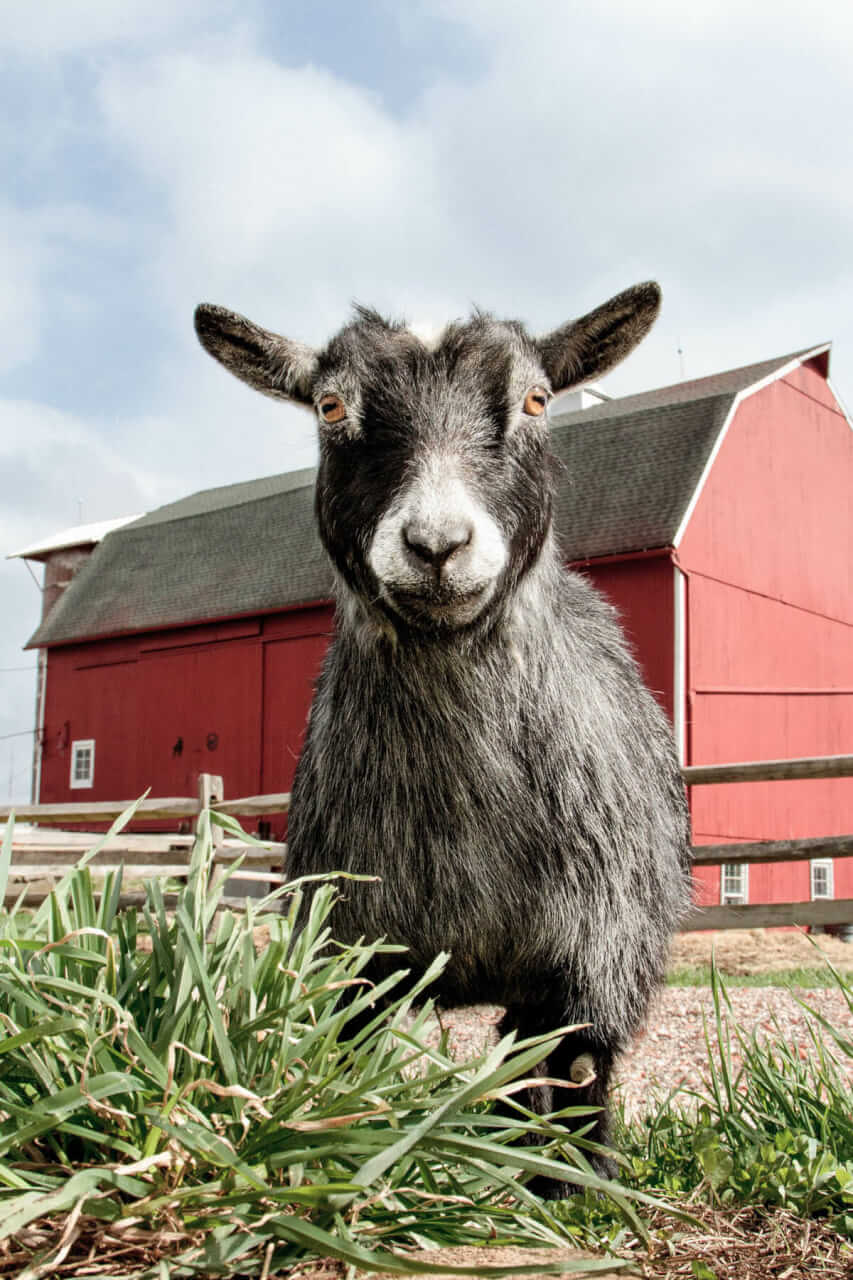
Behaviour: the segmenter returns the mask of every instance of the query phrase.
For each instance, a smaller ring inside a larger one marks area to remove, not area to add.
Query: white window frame
[[[834,899],[834,861],[830,858],[810,859],[810,896],[812,901],[830,900]],[[817,894],[815,890],[815,870],[826,870],[827,893]]]
[[[76,740],[71,743],[71,756],[69,785],[71,789],[91,788],[94,783],[95,755],[95,739],[86,740]],[[89,760],[89,767],[85,776],[77,777],[77,767],[78,759],[84,752],[88,752]]]
[[[743,863],[739,864],[724,864],[721,868],[720,899],[721,905],[747,905],[749,900],[749,864]],[[726,872],[739,872],[740,888],[727,891],[726,884]]]

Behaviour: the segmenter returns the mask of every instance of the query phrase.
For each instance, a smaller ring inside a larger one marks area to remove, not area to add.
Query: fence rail
[[[806,780],[813,779],[833,779],[853,776],[853,755],[836,755],[823,757],[752,762],[730,763],[705,766],[687,766],[681,770],[687,786],[742,782]]]
[[[6,898],[15,898],[27,886],[34,901],[44,896],[57,873],[74,864],[93,841],[86,831],[47,831],[43,828],[111,823],[134,802],[122,801],[24,805],[14,809],[16,823],[38,823],[37,828],[15,827],[12,850],[13,870]],[[686,931],[791,925],[812,926],[853,925],[853,899],[823,899],[808,902],[696,906],[682,926]],[[146,798],[137,806],[134,821],[175,821],[195,824],[203,808],[246,818],[286,813],[290,803],[289,792],[224,800],[222,778],[202,773],[197,797]],[[684,767],[682,772],[686,786],[853,777],[853,754],[821,757]],[[798,839],[693,846],[695,866],[768,863],[853,857],[852,834]],[[101,871],[128,862],[137,878],[145,873],[179,875],[185,870],[192,834],[124,833],[109,839],[90,864]],[[240,880],[277,883],[285,881],[286,844],[265,841],[263,850],[225,837],[220,828],[214,827],[216,864],[223,866],[242,856]],[[0,805],[0,825],[7,820],[14,807]],[[129,902],[140,897],[133,893],[126,896]]]

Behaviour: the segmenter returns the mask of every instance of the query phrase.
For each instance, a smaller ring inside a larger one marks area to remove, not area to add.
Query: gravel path
[[[708,987],[665,987],[657,999],[646,1028],[620,1063],[615,1075],[629,1116],[640,1114],[654,1103],[655,1096],[661,1097],[679,1086],[699,1086],[707,1057],[703,1023],[707,1016],[713,1037],[715,1033],[713,1001]],[[780,1036],[789,1044],[798,1044],[804,1054],[810,1042],[806,1028],[806,1014],[797,1002],[797,996],[853,1039],[853,1016],[839,990],[830,989],[789,990],[777,987],[729,988],[733,1018],[749,1033],[755,1028],[769,1037]],[[496,1039],[496,1025],[503,1011],[493,1006],[481,1006],[443,1011],[440,1022],[449,1035],[452,1052],[460,1059],[478,1054],[486,1043]],[[853,1090],[853,1059],[846,1062]],[[740,1060],[733,1044],[733,1062]]]
[[[635,1115],[648,1108],[654,1095],[664,1095],[679,1085],[699,1086],[707,1059],[704,1026],[707,1017],[713,1042],[716,1035],[714,1008],[710,991],[703,987],[666,987],[658,998],[646,1028],[623,1059],[617,1072],[628,1115]],[[732,988],[728,990],[734,1020],[749,1034],[754,1028],[769,1038],[781,1038],[789,1045],[797,1044],[804,1055],[810,1043],[807,1028],[807,1015],[797,1002],[797,997],[853,1038],[853,1017],[840,991],[833,989],[790,990],[774,987]],[[847,1060],[848,1072],[853,1088],[853,1060]],[[734,1043],[732,1047],[732,1059],[737,1064],[740,1060]]]

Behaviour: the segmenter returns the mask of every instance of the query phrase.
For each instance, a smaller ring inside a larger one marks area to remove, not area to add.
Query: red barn
[[[684,764],[844,753],[853,750],[853,581],[853,431],[828,379],[829,347],[823,346],[714,376],[620,399],[574,392],[555,403],[553,449],[560,463],[555,521],[569,562],[589,575],[618,606],[650,686],[672,718]],[[302,471],[198,493],[111,531],[84,562],[29,643],[47,653],[39,795],[41,802],[132,797],[150,786],[155,794],[193,794],[200,770],[223,774],[230,796],[284,791],[290,787],[317,670],[332,632],[331,575],[313,525],[313,472]],[[695,788],[690,800],[697,844],[853,832],[853,779]],[[853,860],[742,868],[701,870],[705,901],[793,901],[818,896],[853,897]]]

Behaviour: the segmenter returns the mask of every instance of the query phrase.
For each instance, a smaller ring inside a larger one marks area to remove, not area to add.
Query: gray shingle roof
[[[672,545],[681,520],[732,403],[733,396],[718,396],[696,401],[663,405],[618,416],[609,414],[594,422],[565,421],[553,429],[553,450],[562,467],[556,495],[555,523],[566,558],[576,560]]]
[[[313,515],[313,471],[301,471],[202,492],[159,509],[120,530],[121,538],[106,537],[92,554],[29,643],[29,647],[69,642],[93,637],[158,629],[188,622],[266,612],[331,596],[331,571],[315,530]]]
[[[95,637],[150,630],[197,621],[266,612],[331,596],[332,575],[313,522],[313,470],[304,470],[204,491],[163,507],[107,535],[30,640],[28,647],[66,643]],[[817,349],[812,348],[770,361],[565,413],[556,401],[552,418],[553,450],[560,465],[554,521],[567,559],[576,560],[671,545],[736,394]]]

